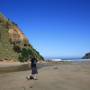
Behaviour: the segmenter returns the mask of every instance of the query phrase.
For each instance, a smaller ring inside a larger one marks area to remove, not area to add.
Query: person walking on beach
[[[37,75],[38,73],[37,68],[37,62],[38,60],[36,58],[32,57],[30,61],[31,61],[31,75],[28,77],[27,78],[28,80],[31,79],[37,80]]]
[[[36,58],[32,58],[31,61],[31,68],[32,72],[31,73],[33,78],[34,78],[36,81],[38,72],[37,69],[37,59]]]

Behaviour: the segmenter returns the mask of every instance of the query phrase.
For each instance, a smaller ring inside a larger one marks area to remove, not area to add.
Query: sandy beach
[[[39,69],[38,80],[27,80],[26,77],[30,72],[30,70],[26,71],[13,72],[0,74],[0,90],[90,90],[90,62],[77,63],[73,62],[75,63],[67,63],[55,64],[45,67]]]

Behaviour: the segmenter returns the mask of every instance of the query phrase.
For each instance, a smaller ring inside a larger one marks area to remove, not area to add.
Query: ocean
[[[90,59],[86,59],[76,58],[48,58],[44,60],[49,61],[68,61],[77,62],[86,61],[90,61]]]

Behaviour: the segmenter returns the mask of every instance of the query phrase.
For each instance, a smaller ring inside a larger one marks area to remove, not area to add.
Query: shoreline
[[[0,62],[0,74],[14,72],[25,71],[30,70],[30,63],[26,62],[25,63],[15,62]],[[39,62],[37,65],[37,67],[38,69],[49,66],[62,65],[68,65],[73,64],[71,65],[78,64],[90,64],[90,61],[52,61],[48,62],[44,61],[45,62]]]
[[[30,64],[31,63],[25,62],[26,63],[16,62],[0,62],[0,74],[6,73],[17,72],[22,71],[26,71],[31,69]],[[39,62],[37,65],[38,70],[39,69],[44,67],[51,66],[45,62]]]

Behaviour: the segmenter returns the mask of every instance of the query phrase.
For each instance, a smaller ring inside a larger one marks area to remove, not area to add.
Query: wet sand
[[[51,65],[46,67],[44,67],[40,69],[39,68],[38,80],[27,80],[26,77],[30,72],[30,70],[26,71],[15,72],[0,74],[0,90],[90,90],[90,62],[85,62],[81,63],[67,63],[55,64],[53,63],[52,67]]]
[[[31,67],[30,63],[24,62],[26,63],[14,62],[11,63],[7,62],[0,62],[0,74],[13,72],[26,71],[31,69]],[[42,68],[43,67],[51,66],[51,65],[44,62],[45,63],[38,63],[37,65],[38,69]]]

